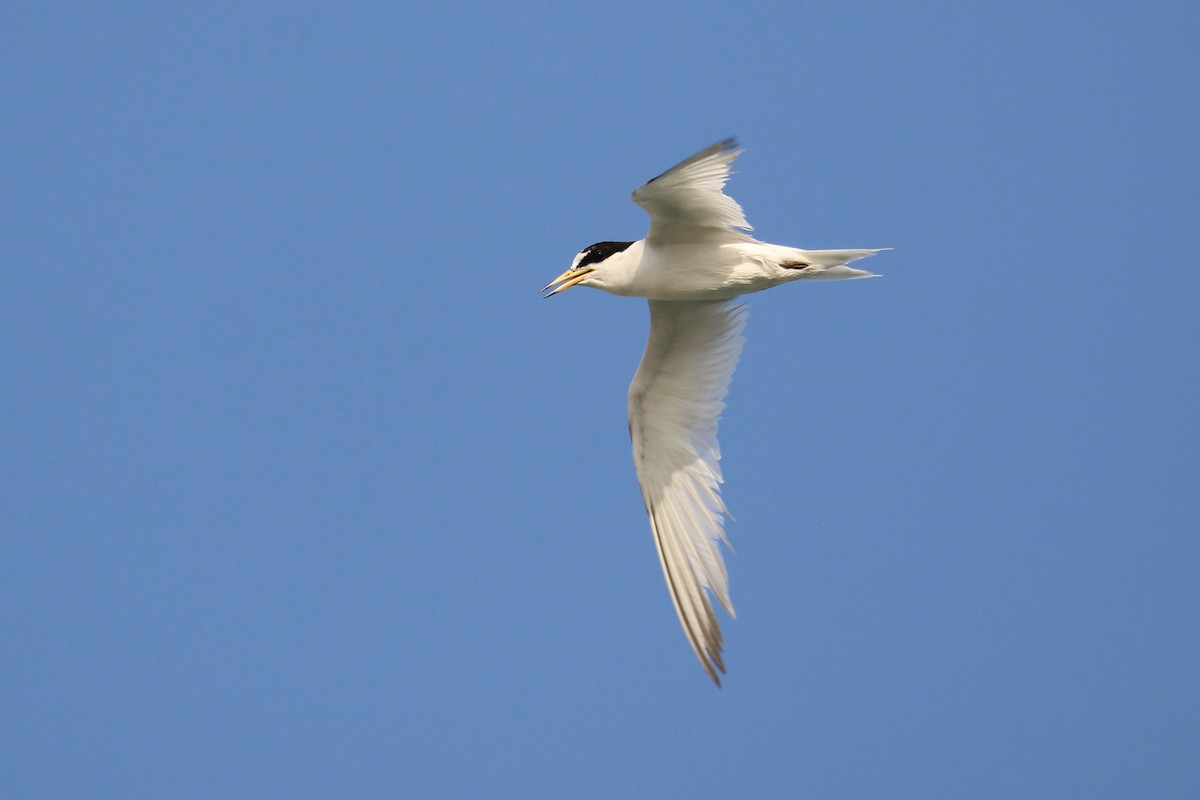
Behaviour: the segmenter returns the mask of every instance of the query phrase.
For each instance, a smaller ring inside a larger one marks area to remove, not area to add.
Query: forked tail
[[[867,277],[877,277],[873,273],[845,266],[851,262],[874,255],[889,248],[873,249],[815,250],[804,250],[804,260],[814,269],[806,270],[802,277],[810,279],[841,279]]]

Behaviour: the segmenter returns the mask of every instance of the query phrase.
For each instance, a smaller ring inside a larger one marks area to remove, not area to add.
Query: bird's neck
[[[644,241],[637,241],[623,251],[617,253],[605,260],[603,268],[596,273],[597,279],[593,285],[612,294],[629,296],[637,294],[638,276],[638,269],[642,261]]]

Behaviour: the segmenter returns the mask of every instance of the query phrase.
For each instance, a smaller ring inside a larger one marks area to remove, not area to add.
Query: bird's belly
[[[739,248],[731,246],[693,245],[674,245],[646,252],[629,289],[631,294],[657,300],[695,301],[725,299],[769,288],[778,283],[765,268],[761,260]]]

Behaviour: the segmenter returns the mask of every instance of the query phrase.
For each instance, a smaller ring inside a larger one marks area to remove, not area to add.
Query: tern
[[[613,294],[647,298],[651,322],[646,349],[628,392],[628,416],[634,463],[661,566],[678,617],[694,653],[717,687],[725,667],[722,656],[722,636],[708,592],[734,617],[721,548],[727,509],[718,492],[723,479],[719,464],[718,421],[742,347],[747,310],[732,298],[794,281],[876,277],[846,264],[887,249],[807,250],[762,242],[744,232],[752,230],[739,204],[723,192],[734,160],[742,152],[731,137],[704,149],[636,189],[631,198],[650,215],[649,233],[641,241],[601,241],[578,252],[569,268],[541,290],[547,298],[574,286],[597,288]]]

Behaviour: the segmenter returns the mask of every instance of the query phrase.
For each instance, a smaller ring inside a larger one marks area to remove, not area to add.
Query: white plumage
[[[730,138],[699,152],[635,190],[631,198],[649,213],[652,225],[645,239],[637,242],[600,242],[582,250],[569,269],[545,287],[547,297],[579,284],[621,295],[646,297],[650,303],[651,327],[646,349],[629,391],[629,423],[634,462],[664,575],[681,624],[696,655],[714,683],[724,671],[721,633],[707,592],[733,616],[720,542],[728,543],[722,526],[727,512],[718,490],[722,481],[717,424],[742,346],[747,310],[729,299],[794,280],[868,277],[872,274],[844,265],[875,253],[876,249],[810,251],[760,242],[743,232],[751,229],[740,206],[722,191],[739,150]]]

